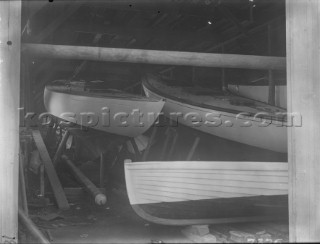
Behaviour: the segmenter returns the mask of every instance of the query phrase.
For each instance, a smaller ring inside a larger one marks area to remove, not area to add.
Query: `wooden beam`
[[[65,209],[69,209],[69,205],[66,197],[58,177],[53,165],[51,159],[44,143],[41,135],[39,130],[33,130],[32,133],[36,146],[40,154],[41,159],[45,167],[46,172],[49,180],[56,200],[59,208],[65,210]]]
[[[241,24],[237,18],[230,12],[228,8],[221,4],[219,4],[218,7],[218,9],[226,19],[232,23],[241,33],[247,37],[249,37],[248,32]]]
[[[27,13],[27,19],[31,19],[34,15],[46,6],[49,2],[50,1],[44,0],[27,0],[29,1],[24,1],[22,2],[23,8]]]
[[[50,244],[50,243],[46,237],[43,234],[37,227],[33,222],[23,211],[24,210],[19,209],[18,215],[19,213],[19,219],[21,223],[30,233],[39,243],[46,244]],[[14,242],[4,242],[7,243],[16,243]]]
[[[32,38],[34,42],[39,43],[43,41],[51,34],[60,26],[73,14],[81,7],[81,4],[75,4],[73,5],[69,5],[69,6],[65,12],[61,13],[59,17],[58,17],[41,31],[38,35],[33,38]]]
[[[66,148],[66,143],[69,137],[70,133],[67,128],[66,131],[62,138],[57,150],[54,156],[53,161],[53,165],[56,166],[61,157],[62,153],[63,153],[65,148]]]
[[[247,55],[227,54],[220,54],[188,52],[166,51],[132,49],[112,48],[105,48],[81,46],[68,46],[60,45],[38,44],[23,44],[23,49],[35,55],[42,57],[47,57],[65,59],[87,60],[117,62],[142,63],[152,64],[171,65],[193,66],[208,67],[243,68],[246,69],[274,69],[278,70],[285,69],[286,65],[286,61],[285,58],[279,57],[271,57]]]
[[[20,196],[19,201],[19,205],[26,215],[28,216],[28,210],[27,195],[26,191],[25,174],[25,164],[26,166],[25,158],[23,154],[20,145],[19,156],[19,190]]]
[[[235,41],[236,41],[244,35],[242,33],[232,38],[222,41],[218,44],[214,44],[213,46],[206,49],[205,51],[208,52],[212,52],[217,50],[218,49],[222,48],[227,45]],[[275,23],[279,25],[278,21],[279,22],[282,21],[284,18],[284,16],[280,16],[268,22],[257,26],[249,30],[248,29],[248,34],[252,35],[264,28],[270,24],[274,24]],[[165,67],[161,72],[170,71],[168,70],[172,70],[176,67]],[[194,49],[195,48],[191,49],[194,50]]]
[[[21,24],[22,22],[22,35],[25,33],[30,26],[30,23],[32,19],[39,11],[43,9],[47,6],[48,2],[47,0],[29,0],[27,1],[22,1],[22,7],[23,11],[22,18]]]
[[[82,173],[66,155],[62,155],[62,159],[71,172],[75,177],[85,188],[87,192],[93,196],[97,205],[102,205],[106,204],[107,199],[104,193],[103,193]]]
[[[19,168],[19,113],[20,81],[20,62],[21,28],[21,1],[0,1],[0,66],[0,112],[4,117],[0,122],[0,213],[0,243],[18,243],[18,190]]]
[[[249,35],[254,35],[256,32],[261,30],[265,28],[270,24],[274,24],[275,23],[280,24],[277,22],[281,22],[284,18],[284,16],[280,16],[270,21],[263,24],[257,26],[247,31]],[[227,45],[235,41],[236,41],[243,36],[242,32],[241,34],[237,35],[232,38],[230,38],[224,41],[217,45],[214,45],[206,50],[206,51],[210,52]]]
[[[320,162],[320,129],[319,125],[320,117],[319,109],[320,105],[320,56],[319,52],[320,48],[320,20],[319,16],[320,10],[320,1],[316,0],[301,1],[299,0],[286,0],[287,48],[287,61],[288,113],[300,113],[303,122],[301,127],[294,126],[288,128],[289,190],[289,238],[290,242],[320,242]]]

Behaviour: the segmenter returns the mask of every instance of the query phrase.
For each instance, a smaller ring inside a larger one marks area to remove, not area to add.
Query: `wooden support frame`
[[[56,166],[61,157],[62,153],[63,153],[66,146],[66,143],[70,135],[70,133],[67,128],[66,131],[62,138],[60,143],[59,144],[58,148],[54,156],[53,161],[53,165]]]
[[[21,1],[17,0],[15,1],[0,1],[0,66],[0,112],[4,117],[0,122],[0,213],[0,243],[18,243],[18,190],[19,168],[19,120],[20,80],[20,67],[21,23]]]
[[[100,157],[100,167],[99,171],[100,175],[99,180],[100,180],[99,184],[100,188],[103,188],[104,187],[105,179],[106,168],[105,165],[106,162],[105,155],[103,152],[101,152]]]
[[[32,132],[34,140],[40,154],[41,159],[45,167],[46,172],[56,199],[58,207],[63,210],[69,209],[70,207],[58,177],[53,165],[51,159],[41,136],[40,131],[36,130],[32,131]]]
[[[274,106],[275,104],[275,81],[273,76],[273,72],[272,70],[268,70],[269,89],[268,92],[268,102],[269,104]],[[267,27],[268,29],[268,53],[271,57],[272,53],[272,27],[270,23]]]
[[[50,243],[40,230],[37,227],[33,222],[31,219],[29,219],[27,215],[20,209],[19,209],[18,213],[20,222],[25,226],[34,238],[35,238],[40,242],[38,243],[46,244],[50,244]]]
[[[61,157],[64,162],[68,167],[71,172],[75,177],[85,188],[87,192],[91,194],[94,198],[95,199],[95,203],[99,205],[103,205],[106,203],[107,199],[105,195],[82,173],[66,155],[62,155],[62,157]]]
[[[194,141],[190,150],[186,158],[186,161],[190,161],[192,158],[195,152],[196,148],[197,148],[200,141],[200,137],[197,136]]]
[[[152,133],[149,140],[146,148],[142,156],[142,160],[141,158],[142,161],[146,161],[146,160],[148,157],[152,143],[154,142],[156,134],[157,134],[158,127],[156,126],[154,126],[152,130]]]
[[[320,242],[320,179],[319,175],[320,171],[320,152],[319,148],[320,142],[320,131],[319,127],[320,115],[319,111],[320,103],[320,56],[319,52],[320,48],[320,20],[319,16],[320,10],[320,1],[316,0],[301,1],[299,0],[286,0],[286,4],[287,64],[288,113],[296,113],[301,114],[302,120],[302,127],[288,127],[288,134],[289,184],[289,237],[290,242]]]

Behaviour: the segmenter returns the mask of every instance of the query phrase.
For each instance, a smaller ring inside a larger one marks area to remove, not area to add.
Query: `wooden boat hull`
[[[160,100],[155,100],[146,98],[117,96],[105,94],[102,96],[87,95],[83,93],[71,93],[58,91],[49,87],[46,87],[44,93],[44,101],[45,107],[50,114],[67,121],[86,127],[91,127],[95,129],[119,135],[131,137],[135,137],[147,131],[155,121],[164,104],[164,102]]]
[[[235,85],[229,84],[228,86],[228,90],[235,94],[259,101],[268,103],[268,99],[269,87],[267,86],[255,85],[257,86],[243,85]],[[287,95],[286,91],[287,87],[284,85],[280,85],[282,86],[275,86],[275,105],[279,107],[286,108],[287,108]]]
[[[165,104],[162,110],[165,116],[172,119],[172,114],[180,113],[182,115],[178,118],[178,122],[206,133],[230,140],[265,149],[283,153],[287,153],[287,131],[286,122],[259,118],[259,113],[265,112],[257,110],[257,113],[252,115],[247,115],[245,106],[240,106],[241,112],[228,109],[219,109],[219,107],[209,106],[205,106],[202,104],[196,104],[190,101],[167,95],[163,91],[166,87],[161,90],[154,88],[148,79],[143,80],[143,87],[147,97],[158,99],[165,99]],[[192,117],[193,112],[204,123],[192,123]],[[261,108],[265,105],[261,103]],[[209,120],[208,124],[205,123]]]
[[[137,162],[125,161],[125,168],[126,184],[130,203],[138,215],[147,220],[158,224],[175,225],[205,224],[248,221],[269,220],[277,217],[285,217],[287,212],[288,176],[288,170],[287,163],[263,162],[224,162],[190,161],[144,162]]]

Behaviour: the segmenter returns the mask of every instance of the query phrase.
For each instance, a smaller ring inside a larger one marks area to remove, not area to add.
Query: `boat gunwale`
[[[45,91],[46,91],[65,94],[74,96],[96,98],[115,99],[121,99],[130,101],[130,100],[134,101],[149,102],[156,102],[154,103],[160,102],[164,102],[161,100],[159,100],[141,96],[128,93],[125,93],[121,95],[116,94],[109,92],[111,93],[104,93],[106,95],[102,95],[103,93],[93,93],[82,91],[76,91],[58,90],[53,88],[55,87],[51,85],[46,85],[45,87]],[[56,87],[58,87],[59,86],[54,86]],[[62,84],[61,87],[63,87]],[[124,96],[127,95],[129,96]]]

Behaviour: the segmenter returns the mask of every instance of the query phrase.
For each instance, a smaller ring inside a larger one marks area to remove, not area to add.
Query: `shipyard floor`
[[[37,196],[39,189],[39,176],[35,175],[29,171],[28,183],[29,189],[28,207],[30,217],[47,238],[53,243],[174,243],[211,242],[223,242],[227,243],[242,242],[251,235],[258,241],[260,237],[267,242],[288,242],[288,220],[279,222],[247,223],[212,225],[208,226],[210,233],[215,239],[208,239],[194,235],[188,235],[192,232],[186,231],[188,227],[163,226],[149,223],[138,216],[130,206],[125,187],[123,164],[119,163],[112,168],[112,172],[107,177],[106,192],[108,200],[106,205],[102,206],[95,205],[92,199],[82,191],[79,184],[73,180],[64,168],[58,167],[59,178],[67,196],[71,209],[66,211],[59,211],[54,201],[50,187],[46,185],[46,194],[45,203],[38,199],[33,199],[30,195]],[[266,151],[232,142],[215,137],[210,137],[201,133],[194,134],[190,129],[180,126],[178,130],[179,136],[175,152],[170,160],[185,160],[187,150],[189,151],[197,135],[201,138],[200,143],[192,158],[194,160],[214,160],[265,161],[287,161],[286,155]],[[91,160],[92,156],[98,157],[98,153],[89,153],[83,148],[79,151],[84,155],[76,154],[85,162],[78,166],[94,184],[99,185],[99,160]],[[164,154],[163,146],[165,142],[166,128],[159,128],[158,133],[159,137],[150,151],[150,160],[161,160]],[[20,225],[19,230],[20,243],[36,243]],[[88,133],[85,138],[86,143],[92,142],[95,148],[99,148],[98,137],[94,134]],[[119,162],[123,162],[124,158],[129,158],[130,154],[119,155]],[[91,155],[85,159],[86,155]],[[235,236],[230,234],[235,232]]]
[[[78,196],[69,196],[71,205],[71,209],[67,211],[59,211],[54,205],[45,208],[31,207],[29,215],[38,227],[52,243],[191,243],[195,241],[193,237],[185,234],[186,227],[164,226],[149,223],[138,217],[131,207],[123,192],[114,189],[113,191],[108,194],[108,203],[103,206],[97,206],[88,198],[78,198]],[[286,221],[279,221],[277,222],[243,223],[232,224],[212,225],[209,226],[210,234],[214,235],[218,242],[225,242],[227,243],[238,242],[231,237],[230,231],[238,231],[255,236],[257,241],[257,235],[269,235],[272,241],[283,242],[288,242],[288,225]],[[23,234],[21,239],[22,243],[35,243],[32,238]],[[204,239],[196,239],[196,242],[206,241]],[[209,242],[213,242],[211,238]]]

